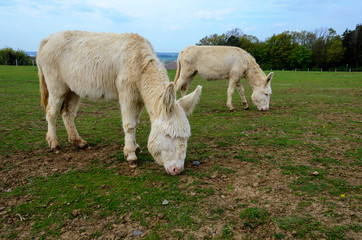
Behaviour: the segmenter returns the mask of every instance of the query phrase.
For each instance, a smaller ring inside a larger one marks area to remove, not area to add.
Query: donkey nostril
[[[180,168],[173,168],[173,173],[177,175],[181,173],[182,171],[182,169]]]

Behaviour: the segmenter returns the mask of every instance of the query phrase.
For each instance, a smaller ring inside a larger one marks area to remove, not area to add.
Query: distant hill
[[[35,51],[27,51],[29,52],[24,52],[31,57],[35,57],[37,52]]]
[[[172,62],[177,61],[178,53],[166,53],[156,52],[157,55],[159,59],[163,62]]]
[[[168,62],[177,61],[178,53],[170,53],[156,52],[157,55],[160,60],[163,61]],[[32,57],[36,56],[37,52],[35,51],[28,51],[25,53]]]
[[[168,69],[177,69],[177,62],[175,61],[172,62],[164,63],[165,68]]]
[[[160,60],[165,66],[168,69],[175,69],[177,68],[176,63],[178,55],[178,53],[170,53],[156,52],[157,55]],[[35,51],[29,51],[27,52],[26,52],[29,56],[33,58],[35,57],[37,52]]]

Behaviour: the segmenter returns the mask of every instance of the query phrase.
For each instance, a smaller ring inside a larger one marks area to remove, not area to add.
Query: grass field
[[[243,110],[240,98],[235,91],[233,102],[237,112],[229,112],[225,105],[228,80],[208,82],[197,77],[191,87],[190,92],[198,85],[204,86],[201,99],[194,112],[189,118],[193,134],[189,141],[184,173],[178,176],[168,176],[162,166],[155,163],[146,148],[150,125],[148,115],[144,110],[137,132],[137,141],[143,151],[139,156],[140,162],[138,169],[130,169],[122,153],[124,139],[118,102],[91,103],[83,99],[76,120],[79,133],[92,147],[88,150],[79,150],[69,145],[63,123],[58,119],[58,135],[62,149],[59,154],[50,151],[45,140],[46,126],[44,111],[41,107],[36,67],[22,67],[0,66],[0,98],[1,102],[0,129],[1,172],[0,177],[0,239],[234,239],[360,239],[362,215],[361,195],[362,175],[361,149],[362,95],[362,73],[308,72],[276,71],[272,83],[273,92],[269,111],[261,112],[250,102],[251,89],[244,79],[243,83],[251,110]],[[169,70],[170,79],[174,78],[175,70]],[[201,163],[197,167],[192,164],[196,160]]]

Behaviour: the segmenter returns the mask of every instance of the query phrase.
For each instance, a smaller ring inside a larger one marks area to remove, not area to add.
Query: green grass
[[[269,112],[260,112],[251,102],[250,97],[252,90],[244,79],[243,83],[251,110],[244,111],[238,93],[234,94],[233,102],[236,112],[229,112],[225,105],[228,81],[206,81],[197,76],[190,88],[190,92],[198,85],[204,86],[200,101],[193,114],[189,119],[193,135],[189,138],[185,172],[180,176],[172,177],[167,175],[162,167],[156,165],[146,148],[150,126],[148,115],[144,109],[136,133],[137,141],[144,152],[139,155],[140,163],[139,169],[130,175],[122,153],[124,137],[118,101],[94,103],[82,99],[76,122],[79,133],[92,147],[105,151],[101,158],[87,156],[89,163],[80,167],[74,166],[62,172],[56,171],[43,177],[26,172],[19,164],[36,159],[39,166],[46,160],[59,157],[48,150],[45,136],[47,127],[44,111],[41,107],[36,67],[0,66],[0,98],[1,104],[0,127],[1,177],[0,201],[6,203],[5,208],[0,208],[0,239],[19,239],[28,231],[26,238],[52,239],[61,237],[67,224],[80,221],[89,226],[103,226],[91,232],[84,230],[91,238],[102,237],[116,226],[130,225],[142,227],[148,233],[142,236],[146,239],[199,239],[232,239],[244,234],[245,239],[356,239],[361,233],[361,224],[357,213],[361,211],[361,157],[362,73],[308,72],[276,71],[272,83],[273,92]],[[57,132],[61,146],[69,146],[65,129],[59,117],[57,124]],[[6,178],[18,170],[23,173],[22,178],[9,183]],[[71,156],[80,152],[74,148],[65,147],[64,151]],[[175,74],[175,70],[169,70],[170,80]],[[193,166],[192,161],[200,161],[200,166]],[[169,205],[161,205],[164,199],[169,201]]]

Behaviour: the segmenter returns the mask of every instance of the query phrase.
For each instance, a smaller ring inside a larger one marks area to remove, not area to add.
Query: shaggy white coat
[[[252,100],[259,110],[269,110],[270,96],[272,92],[270,83],[273,76],[273,72],[266,76],[254,59],[250,54],[240,48],[225,46],[190,46],[181,51],[177,60],[177,70],[174,82],[176,84],[177,90],[181,90],[181,96],[185,95],[193,79],[197,73],[203,78],[207,80],[212,80],[229,79],[229,86],[227,92],[227,107],[232,111],[235,109],[232,105],[232,96],[236,87],[238,91],[245,109],[249,108],[245,95],[244,89],[241,83],[241,79],[245,78],[253,89]]]
[[[142,109],[145,106],[150,116],[151,124],[151,132],[149,136],[148,147],[150,152],[157,162],[164,165],[165,169],[172,175],[181,173],[184,167],[184,161],[186,154],[187,141],[190,136],[190,127],[186,114],[191,114],[198,101],[202,89],[201,85],[191,94],[176,101],[176,93],[174,84],[170,83],[166,70],[158,59],[150,43],[144,38],[136,34],[101,33],[78,31],[63,31],[52,34],[41,42],[37,56],[42,104],[45,108],[48,125],[47,140],[51,149],[58,149],[59,145],[56,133],[56,119],[60,109],[70,142],[81,148],[88,148],[87,142],[80,137],[75,126],[74,121],[79,105],[80,98],[87,98],[94,101],[118,99],[120,103],[125,140],[124,153],[131,167],[136,167],[136,154],[139,150],[139,146],[136,142],[135,133]]]

